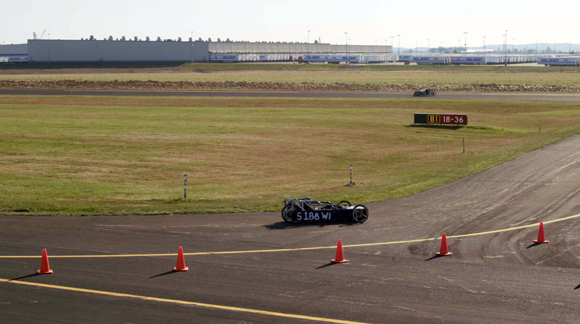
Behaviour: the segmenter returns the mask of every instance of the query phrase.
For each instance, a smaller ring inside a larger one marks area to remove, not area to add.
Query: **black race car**
[[[418,90],[414,92],[413,96],[421,97],[422,96],[434,96],[438,93],[434,90],[429,88],[423,88],[425,89]]]
[[[312,199],[308,197],[300,198],[288,198],[284,200],[284,207],[281,212],[283,220],[290,223],[319,222],[344,222],[353,221],[359,223],[363,223],[368,219],[369,213],[367,207],[360,205],[353,206],[347,201],[342,201],[337,204],[329,202],[323,202]]]

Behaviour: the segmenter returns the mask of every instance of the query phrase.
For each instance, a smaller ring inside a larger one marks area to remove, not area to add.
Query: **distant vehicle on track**
[[[423,88],[425,89],[418,90],[414,92],[413,96],[419,97],[426,96],[436,96],[437,92],[435,90],[428,88]]]
[[[290,223],[321,222],[344,222],[353,221],[359,223],[363,223],[368,219],[369,213],[367,207],[360,205],[352,206],[350,202],[346,201],[342,201],[337,204],[329,202],[323,202],[312,199],[308,197],[300,198],[288,198],[284,200],[284,207],[281,213],[284,221]]]

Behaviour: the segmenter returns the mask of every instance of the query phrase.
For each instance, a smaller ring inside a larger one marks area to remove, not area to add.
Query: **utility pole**
[[[464,32],[465,44],[464,42],[465,48],[465,53],[467,53],[467,50],[466,37],[468,33],[469,32]]]

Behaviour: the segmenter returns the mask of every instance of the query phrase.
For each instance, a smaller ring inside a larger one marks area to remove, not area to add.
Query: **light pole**
[[[465,52],[467,55],[467,50],[466,37],[468,33],[469,32],[464,32],[464,37],[465,41],[464,46],[465,44]]]
[[[191,63],[193,63],[193,31],[191,31],[191,35],[190,40],[191,44],[190,44],[191,46],[190,50],[191,54],[190,52],[191,56]]]
[[[309,51],[309,38],[310,30],[308,30],[308,34],[307,45],[308,43],[307,48],[307,54],[309,55],[310,54]]]
[[[345,32],[345,52],[348,57],[348,32]]]
[[[48,59],[49,63],[51,63],[50,48],[50,33],[48,33],[48,41],[49,39],[47,50],[48,48]]]
[[[505,35],[504,50],[504,66],[507,66],[507,44],[508,30],[505,30],[505,33],[504,37]]]
[[[396,35],[398,36],[398,54],[400,54],[400,34]]]
[[[486,36],[482,37],[484,38],[484,55],[486,55]]]
[[[351,39],[349,37],[348,39],[348,43],[351,43]],[[347,58],[349,61],[348,63],[350,64],[350,58]]]
[[[427,52],[429,53],[430,49],[430,39],[427,39],[428,43],[428,48]]]
[[[419,52],[418,51],[418,42],[416,39],[416,44],[415,53]]]

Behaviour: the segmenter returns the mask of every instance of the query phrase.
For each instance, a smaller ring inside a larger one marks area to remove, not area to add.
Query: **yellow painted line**
[[[288,252],[330,249],[335,249],[337,246],[326,246],[322,247],[289,248],[285,249],[256,250],[238,251],[199,252],[184,253],[185,256],[216,255],[242,254],[261,253]],[[154,257],[177,256],[177,253],[161,253],[157,254],[132,254],[88,255],[49,255],[50,258],[116,258],[139,257]],[[437,239],[441,239],[441,237],[435,238],[428,238],[387,242],[367,243],[359,244],[343,245],[343,248],[362,247],[414,243],[432,241]],[[476,233],[447,236],[447,238],[460,238],[493,234],[517,230],[539,226],[539,223],[532,224],[490,231]],[[18,259],[41,258],[41,255],[36,255],[32,256],[0,256],[0,259]],[[555,223],[577,218],[579,218],[580,214],[543,222],[545,224]]]
[[[286,318],[297,319],[321,322],[347,324],[366,324],[366,323],[317,317],[284,313],[267,311],[252,309],[226,306],[186,301],[152,297],[128,294],[103,291],[87,289],[37,283],[20,281],[13,281],[0,278],[0,282],[53,289],[60,290],[77,292],[116,297],[127,298],[181,305],[195,306],[213,309],[255,314]]]
[[[447,238],[459,238],[475,236],[492,234],[505,232],[528,228],[535,227],[539,226],[540,223],[535,223],[533,224],[532,224],[509,228],[483,232],[468,234],[455,235],[451,236],[447,236]],[[564,221],[580,217],[580,214],[576,214],[578,215],[574,215],[554,220],[542,222],[545,224],[547,224],[554,223]]]
[[[281,249],[261,250],[233,251],[203,252],[184,253],[184,256],[217,255],[241,254],[260,253],[289,252],[330,249],[336,249],[335,244],[334,246],[314,247]],[[121,254],[99,255],[49,255],[49,259],[58,258],[116,258],[139,257],[154,257],[177,256],[177,253],[162,253],[160,254]],[[347,245],[343,245],[343,248],[385,245],[399,244],[421,242],[435,240],[435,238],[425,238],[427,239],[422,239],[399,241]],[[33,256],[0,256],[0,259],[20,259],[41,258],[41,255],[37,255]]]

